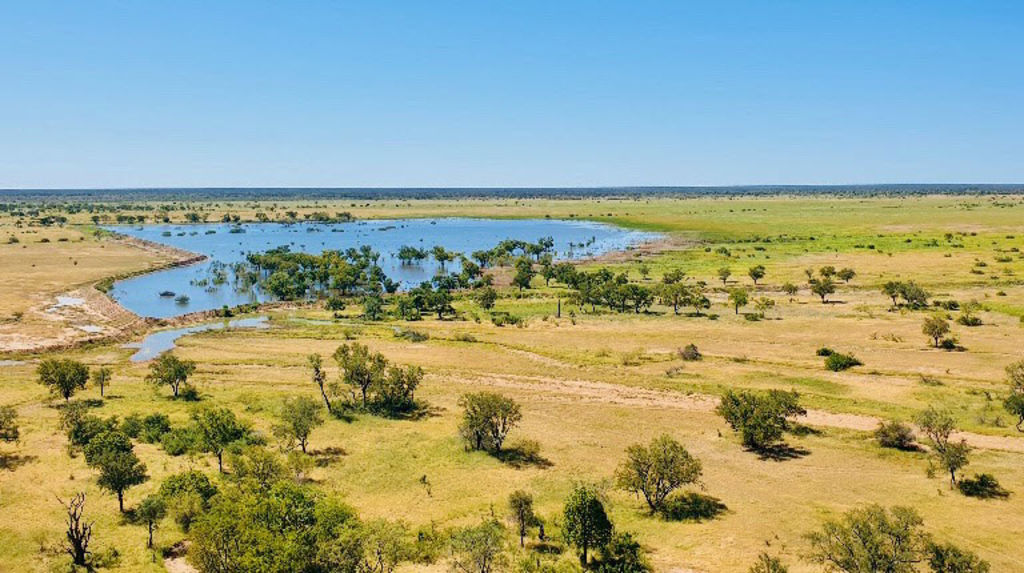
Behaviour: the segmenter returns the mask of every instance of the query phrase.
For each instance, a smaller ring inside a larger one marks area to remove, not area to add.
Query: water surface
[[[473,251],[491,249],[501,240],[512,239],[535,242],[542,237],[553,237],[557,259],[577,259],[625,249],[633,245],[655,238],[655,234],[628,230],[601,223],[553,220],[509,220],[454,218],[434,219],[380,220],[330,224],[308,223],[284,224],[272,223],[121,226],[111,226],[106,228],[131,236],[169,245],[209,256],[208,260],[198,264],[156,272],[116,282],[110,294],[122,305],[141,316],[164,318],[192,312],[271,300],[271,296],[254,288],[236,289],[229,278],[224,284],[212,284],[217,267],[245,260],[246,252],[261,252],[286,244],[294,252],[320,253],[325,250],[340,250],[367,245],[382,255],[379,263],[385,274],[406,288],[430,279],[440,268],[432,258],[413,265],[402,265],[396,256],[402,244],[427,249],[437,245],[469,255]],[[447,264],[447,270],[459,271],[458,262]]]
[[[139,343],[124,344],[123,348],[134,348],[138,350],[130,357],[132,362],[143,362],[155,358],[164,352],[173,349],[177,340],[183,336],[200,332],[223,329],[226,325],[229,328],[267,328],[268,316],[245,318],[190,326],[181,328],[158,331],[148,335]]]

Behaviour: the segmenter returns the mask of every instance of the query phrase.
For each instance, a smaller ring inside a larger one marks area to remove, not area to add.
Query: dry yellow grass
[[[1020,437],[1001,408],[1004,365],[1022,358],[1022,260],[996,264],[992,257],[1020,245],[1024,221],[1017,199],[931,197],[910,199],[757,199],[656,201],[564,201],[370,202],[368,206],[330,205],[362,216],[469,215],[529,216],[614,213],[605,219],[673,231],[679,247],[647,259],[656,276],[675,265],[708,282],[724,260],[746,285],[745,267],[764,263],[770,273],[758,293],[778,301],[766,320],[749,322],[725,306],[725,292],[713,292],[715,320],[675,315],[659,305],[648,315],[587,314],[565,303],[563,288],[538,288],[520,300],[508,292],[497,307],[527,318],[526,327],[494,327],[472,301],[456,303],[467,320],[366,325],[351,317],[334,324],[311,324],[293,318],[330,319],[318,310],[273,312],[271,330],[207,333],[182,339],[176,353],[200,363],[195,379],[207,403],[228,406],[266,433],[283,396],[315,393],[304,359],[311,351],[328,355],[351,335],[397,362],[422,365],[429,374],[420,393],[436,414],[420,421],[398,421],[362,416],[350,423],[332,420],[313,434],[311,449],[341,448],[345,453],[312,473],[318,488],[342,495],[365,516],[401,517],[414,524],[460,525],[502,508],[509,492],[520,487],[536,494],[539,511],[552,522],[574,480],[608,481],[627,446],[669,432],[705,462],[704,493],[720,499],[729,510],[712,521],[671,523],[647,516],[639,500],[610,489],[611,515],[618,527],[635,531],[660,571],[744,571],[761,550],[782,555],[797,573],[819,570],[800,558],[807,548],[803,536],[827,518],[864,502],[915,506],[934,535],[980,553],[998,571],[1020,571],[1024,556],[1019,540],[1024,533],[1024,456]],[[114,571],[159,571],[163,565],[144,549],[145,529],[120,521],[113,496],[101,493],[83,459],[67,457],[55,410],[34,377],[33,364],[0,367],[0,404],[15,404],[23,423],[22,443],[0,445],[8,465],[0,475],[0,570],[48,571],[63,559],[54,550],[61,536],[62,515],[54,496],[87,490],[99,548],[115,547],[123,554]],[[973,454],[968,473],[992,472],[1013,495],[1006,501],[978,501],[949,490],[946,480],[926,477],[926,454],[882,450],[843,419],[906,418],[930,404],[949,407],[962,427],[991,441]],[[765,461],[742,449],[723,421],[708,410],[718,392],[734,387],[798,389],[821,433],[788,439],[810,453],[789,461]],[[511,438],[537,440],[552,467],[511,468],[485,455],[465,452],[457,437],[459,394],[484,387],[513,396],[523,404],[524,422]],[[940,298],[983,301],[982,327],[953,326],[966,353],[932,350],[920,330],[923,312],[890,312],[877,283],[897,277],[918,279]],[[189,406],[143,384],[146,366],[128,362],[129,350],[102,346],[67,353],[89,364],[112,364],[116,376],[100,415],[165,412],[178,424],[187,420]],[[60,292],[139,265],[128,253],[103,262],[84,262],[64,277],[56,269],[72,243],[37,244],[50,286],[37,290],[29,280],[7,287],[13,300]],[[777,289],[786,280],[803,283],[802,268],[825,264],[856,267],[859,276],[824,306],[804,289],[792,300]],[[127,493],[132,507],[171,473],[190,466],[215,473],[215,461],[207,456],[172,458],[150,445],[137,447],[152,479]],[[815,352],[820,345],[855,354],[865,365],[843,373],[827,372]],[[394,325],[429,333],[430,340],[414,344],[393,336]],[[705,355],[704,361],[682,363],[674,351],[692,341]],[[747,243],[745,238],[783,234],[804,236],[799,242]],[[164,547],[184,537],[169,521],[156,536]],[[112,244],[86,240],[88,258],[111,253]],[[238,205],[209,209],[252,213],[267,207]],[[945,232],[966,232],[957,248],[945,245]],[[4,268],[20,268],[5,255],[20,246],[1,245]],[[883,255],[854,246],[869,240],[882,245]],[[989,261],[983,276],[969,272],[977,258]],[[296,203],[290,208],[321,211],[326,206]],[[553,318],[558,295],[563,298],[563,317]],[[638,278],[635,263],[615,264]],[[733,251],[727,260],[713,251],[720,245]],[[942,384],[922,384],[922,375]]]

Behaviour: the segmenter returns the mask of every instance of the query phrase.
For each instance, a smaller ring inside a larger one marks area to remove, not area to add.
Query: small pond
[[[579,259],[626,249],[634,245],[657,238],[656,234],[628,230],[601,223],[553,220],[512,220],[455,218],[378,220],[343,223],[254,223],[237,225],[225,223],[178,225],[114,226],[106,228],[131,236],[180,248],[211,257],[202,263],[155,272],[116,282],[110,294],[123,306],[141,316],[164,318],[227,306],[272,300],[270,295],[255,288],[235,289],[230,278],[213,281],[214,269],[245,260],[246,253],[264,251],[284,245],[294,252],[320,253],[325,250],[341,250],[368,245],[381,255],[379,263],[386,275],[406,288],[430,279],[440,268],[431,258],[413,265],[401,264],[396,255],[402,245],[428,249],[438,244],[448,250],[468,254],[473,251],[490,249],[506,238],[534,242],[543,237],[554,238],[556,259]],[[447,264],[447,270],[459,271],[458,262]]]

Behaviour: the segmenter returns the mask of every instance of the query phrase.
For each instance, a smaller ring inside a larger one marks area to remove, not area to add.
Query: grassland
[[[524,318],[523,327],[496,327],[471,300],[456,301],[461,320],[364,323],[353,306],[339,320],[319,309],[273,311],[269,331],[216,331],[182,339],[175,353],[199,363],[195,379],[206,403],[229,406],[258,429],[268,431],[281,398],[299,393],[317,395],[304,360],[310,352],[330,353],[348,339],[360,340],[399,363],[420,365],[429,373],[420,394],[434,414],[417,422],[360,416],[351,421],[331,420],[313,434],[311,446],[323,463],[311,473],[317,488],[341,494],[365,516],[400,517],[413,524],[462,525],[502,507],[509,492],[521,488],[534,492],[541,515],[554,522],[574,481],[608,481],[627,446],[667,432],[704,461],[704,493],[718,498],[729,509],[712,520],[673,523],[647,516],[639,499],[609,488],[611,516],[618,527],[636,532],[659,571],[744,571],[760,551],[782,555],[795,572],[820,570],[801,558],[808,548],[803,535],[844,510],[866,502],[910,505],[920,510],[930,533],[979,553],[998,571],[1022,570],[1024,527],[1024,441],[1001,406],[1005,365],[1023,358],[1024,272],[1024,205],[1019,197],[915,197],[909,198],[772,197],[756,198],[302,202],[266,204],[220,202],[196,205],[214,221],[226,212],[254,219],[256,213],[350,211],[357,217],[471,216],[581,218],[664,232],[664,244],[591,263],[626,270],[638,282],[654,284],[667,269],[680,268],[713,286],[711,317],[678,316],[659,304],[646,314],[589,313],[568,304],[564,287],[536,284],[523,296],[504,290],[496,308]],[[0,404],[16,405],[22,424],[21,443],[0,445],[0,570],[50,571],[61,566],[62,510],[53,497],[86,490],[98,548],[116,547],[122,556],[113,571],[160,571],[164,563],[145,548],[145,528],[121,521],[114,497],[101,493],[81,457],[68,457],[53,401],[35,381],[33,355],[21,354],[26,364],[0,367]],[[4,269],[3,313],[23,312],[42,300],[116,274],[140,270],[167,260],[91,233],[88,216],[79,212],[64,229],[16,228],[14,217],[0,218],[0,237],[18,235],[20,243],[0,246],[0,264]],[[927,454],[880,449],[867,431],[880,419],[907,419],[929,404],[950,408],[977,448],[967,471],[992,473],[1014,494],[1007,500],[976,500],[951,491],[944,480],[926,477]],[[729,388],[798,389],[814,432],[788,439],[807,454],[785,461],[765,460],[743,449],[723,421],[710,411],[716,395]],[[537,440],[550,466],[512,467],[480,453],[466,453],[457,437],[459,395],[480,388],[500,390],[522,403],[525,421],[511,438]],[[184,423],[190,407],[143,383],[147,365],[129,362],[130,351],[108,344],[71,349],[60,355],[114,368],[113,386],[97,411],[104,416],[161,411]],[[895,279],[919,281],[937,298],[981,301],[981,327],[953,326],[965,353],[931,349],[921,330],[922,312],[893,311],[878,286]],[[728,286],[752,286],[745,269],[762,263],[769,273],[755,294],[778,302],[764,320],[751,321],[729,308],[715,270],[728,265],[735,275]],[[136,447],[152,478],[127,493],[130,507],[157,488],[162,478],[189,466],[216,474],[216,461],[209,456],[168,457],[161,449],[143,444]],[[823,304],[804,287],[793,297],[780,293],[782,283],[805,284],[803,268],[827,265],[854,267],[859,275]],[[823,346],[855,354],[865,365],[842,373],[827,372],[814,350]],[[683,364],[675,350],[695,342],[706,359]],[[169,521],[156,536],[164,548],[185,536]],[[430,338],[416,344],[394,336],[395,326],[424,332]],[[34,242],[35,233],[69,237],[69,241]],[[89,387],[82,396],[98,399],[98,390]],[[179,221],[183,208],[168,212]]]

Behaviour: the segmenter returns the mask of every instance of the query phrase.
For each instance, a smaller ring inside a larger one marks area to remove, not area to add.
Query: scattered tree
[[[498,296],[498,292],[492,287],[488,286],[480,289],[476,294],[475,298],[480,307],[486,310],[493,308]]]
[[[101,397],[105,397],[105,387],[108,385],[112,375],[112,371],[109,367],[100,367],[92,371],[91,376],[92,382],[100,388]]]
[[[837,277],[842,280],[846,283],[848,283],[856,276],[856,272],[851,268],[847,267],[840,269],[837,273]]]
[[[827,296],[835,292],[835,283],[829,278],[824,278],[820,280],[814,278],[810,284],[812,293],[820,297],[823,304],[827,302]]]
[[[319,390],[329,413],[333,413],[332,406],[325,387],[326,381],[326,374],[322,366],[322,357],[318,354],[311,354],[307,358],[312,371],[311,376],[312,380]]]
[[[757,286],[759,280],[763,278],[766,273],[766,268],[762,265],[757,265],[752,267],[748,271],[748,275],[752,280],[755,286]]]
[[[754,450],[765,450],[775,445],[790,427],[789,417],[807,414],[798,402],[799,394],[791,391],[771,390],[765,394],[758,394],[748,391],[738,391],[728,390],[715,411],[721,415],[734,431],[740,432],[743,445]]]
[[[840,519],[827,521],[820,532],[807,535],[812,547],[809,557],[813,562],[821,564],[830,569],[847,573],[913,573],[921,560],[929,537],[921,530],[923,521],[914,509],[906,507],[893,507],[890,512],[878,505],[869,505],[846,512]]]
[[[248,427],[237,419],[233,411],[227,408],[200,408],[192,413],[192,417],[199,441],[199,445],[204,451],[214,454],[217,458],[219,471],[223,474],[223,453],[229,445],[248,436],[250,431]]]
[[[574,546],[579,550],[581,563],[585,566],[589,563],[589,549],[605,547],[611,540],[613,526],[607,515],[603,504],[597,491],[591,487],[578,484],[571,493],[565,504],[563,515],[564,538],[568,544]]]
[[[749,300],[748,294],[745,289],[737,288],[729,291],[729,301],[734,308],[735,314],[738,314],[740,308],[747,305]]]
[[[1013,363],[1006,367],[1007,378],[1010,389],[1009,394],[1004,403],[1004,407],[1008,412],[1017,417],[1016,427],[1018,431],[1024,432],[1024,360]]]
[[[927,561],[932,573],[989,573],[990,565],[973,553],[951,544],[945,544],[929,543],[927,550]]]
[[[165,500],[160,495],[150,495],[142,501],[136,511],[136,518],[147,526],[148,534],[147,548],[153,548],[153,535],[159,524],[167,514],[167,508]]]
[[[109,491],[117,496],[120,511],[124,513],[124,493],[128,488],[143,483],[147,480],[146,467],[135,454],[129,438],[119,431],[109,431],[92,439],[84,450],[87,463],[101,472],[97,482],[100,487]]]
[[[667,434],[654,439],[647,447],[640,444],[635,444],[627,449],[626,458],[619,466],[615,475],[617,484],[624,490],[643,496],[652,513],[660,511],[667,496],[679,488],[697,482],[702,474],[702,463],[690,454],[684,447]]]
[[[533,497],[527,492],[520,490],[515,490],[509,497],[509,507],[511,520],[515,526],[520,538],[521,547],[525,546],[525,537],[529,528],[536,520],[533,508]]]
[[[504,569],[507,564],[507,558],[505,554],[505,543],[504,530],[498,521],[493,519],[485,521],[478,525],[464,528],[454,533],[450,541],[451,555],[451,569],[459,573],[491,573]]]
[[[86,496],[84,492],[74,495],[70,501],[66,503],[58,497],[59,501],[66,511],[66,529],[64,550],[72,559],[73,565],[89,568],[89,558],[90,554],[89,545],[93,529],[93,522],[85,522],[83,518]]]
[[[725,285],[732,274],[730,267],[722,267],[718,269],[717,274],[718,278],[722,281],[723,285]]]
[[[196,366],[195,362],[191,360],[182,360],[169,353],[164,353],[155,361],[151,364],[150,371],[146,378],[148,382],[156,386],[168,386],[172,389],[173,397],[178,398],[181,387],[187,384],[188,378],[195,372]]]
[[[314,399],[307,396],[297,396],[284,399],[280,413],[281,423],[274,427],[274,431],[277,436],[286,442],[289,449],[296,443],[305,454],[310,433],[325,422],[322,413],[322,406]]]
[[[13,406],[0,406],[0,442],[17,442],[20,436],[17,413]]]
[[[929,438],[933,456],[940,467],[949,472],[951,480],[951,489],[956,483],[956,472],[968,464],[970,449],[965,440],[958,442],[952,441],[951,436],[955,429],[955,421],[949,412],[930,407],[918,415],[916,421],[922,432]]]
[[[520,406],[513,399],[491,392],[465,393],[459,400],[459,404],[464,410],[459,428],[460,434],[466,442],[470,449],[499,453],[508,434],[522,419]]]
[[[357,343],[340,345],[333,356],[341,368],[341,376],[344,383],[358,390],[361,394],[363,408],[368,406],[368,395],[371,388],[384,374],[387,364],[387,360],[382,354],[370,351],[367,346]]]
[[[79,389],[84,388],[89,378],[88,368],[82,363],[69,359],[43,359],[37,368],[39,382],[50,389],[51,393],[62,396],[66,402]]]
[[[926,317],[922,326],[922,332],[933,340],[935,349],[939,347],[941,339],[950,332],[950,326],[944,315],[937,313],[929,317]]]

